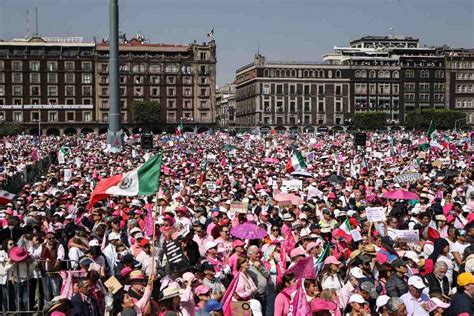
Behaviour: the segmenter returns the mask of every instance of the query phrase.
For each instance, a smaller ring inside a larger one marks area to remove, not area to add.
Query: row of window
[[[358,94],[366,94],[368,93],[373,95],[377,94],[382,95],[399,94],[399,85],[397,84],[384,83],[372,84],[360,83],[356,83],[355,86],[355,93]]]
[[[169,98],[171,99],[166,99],[166,108],[170,109],[174,109],[178,107],[178,103],[176,99]],[[181,106],[184,109],[193,109],[193,104],[192,99],[183,99]],[[210,100],[199,100],[199,108],[203,110],[210,110]],[[109,106],[109,101],[106,99],[101,99],[99,103],[102,110],[108,110]],[[120,101],[122,109],[126,108],[127,103],[127,99],[121,99]],[[161,100],[159,99],[150,98],[149,100],[152,101],[161,102]],[[135,98],[134,102],[144,101],[140,98]]]
[[[474,91],[474,85],[472,84],[468,85],[470,84],[465,85],[467,84],[459,85],[461,84],[457,85],[456,86],[456,92],[459,93],[473,93]]]
[[[24,90],[24,86],[20,85],[13,85],[12,88],[12,94],[14,97],[18,97],[26,95],[26,92]],[[64,96],[68,97],[72,97],[76,96],[77,87],[72,85],[65,85],[64,88]],[[59,90],[57,85],[48,85],[46,91],[46,96],[59,96]],[[37,85],[30,85],[29,88],[29,96],[41,96],[41,86]],[[87,86],[83,85],[85,86],[81,86],[81,96],[93,96],[93,86]],[[0,85],[0,96],[5,96],[5,86]]]
[[[397,71],[393,71],[392,73],[388,70],[380,70],[377,72],[374,70],[370,70],[368,73],[368,77],[371,78],[399,78],[399,72]],[[365,70],[356,70],[354,74],[356,78],[366,78],[367,76],[367,71]]]
[[[459,99],[457,100],[456,101],[456,108],[474,108],[474,99]]]
[[[419,77],[424,79],[429,78],[430,78],[430,71],[428,70],[420,70],[419,73]],[[405,78],[415,78],[415,70],[411,69],[409,69],[405,71]],[[444,70],[435,70],[434,73],[434,78],[438,78],[439,79],[444,78],[445,74],[444,75]]]
[[[44,119],[44,115],[45,114],[41,113],[41,120],[40,118],[40,111],[30,111],[30,122],[49,123],[59,122],[59,118],[58,111],[47,111],[47,121],[41,121]],[[65,122],[76,122],[76,111],[65,111]],[[21,111],[13,111],[13,122],[24,122],[23,112]],[[82,111],[82,117],[81,122],[92,122],[92,111]],[[0,111],[0,117],[6,117],[5,111]]]
[[[455,69],[474,69],[474,61],[468,62],[470,61],[466,61],[464,62],[453,62],[452,64],[452,68]]]
[[[285,117],[283,116],[276,116],[276,122],[273,121],[271,116],[263,116],[262,122],[252,122],[256,119],[252,117],[246,118],[251,120],[246,124],[253,125],[258,124],[269,125],[298,125],[302,124],[305,125],[309,125],[313,124],[311,115],[303,115],[303,122],[301,122],[301,119],[294,116]],[[321,125],[326,124],[327,120],[327,114],[316,114],[316,123]],[[344,120],[344,116],[340,114],[336,114],[334,117],[334,123],[338,125],[342,125]]]
[[[316,90],[312,89],[310,84],[303,84],[302,89],[298,89],[297,84],[288,84],[287,88],[282,84],[274,84],[274,93],[272,93],[272,85],[268,83],[262,85],[262,95],[269,95],[273,94],[280,95],[286,94],[291,95],[310,95],[316,93],[319,95],[325,95],[325,84],[320,84],[314,87]],[[343,84],[334,84],[334,95],[343,95]]]
[[[178,122],[177,113],[172,111],[168,111],[166,119],[167,123],[176,123]],[[206,123],[210,122],[212,118],[210,114],[206,112],[200,112],[200,115],[199,122]],[[180,118],[180,122],[182,119],[183,121],[192,122],[196,119],[192,116],[192,112],[183,112],[183,116]]]
[[[428,93],[420,93],[418,96],[418,101],[421,102],[430,102],[430,94]],[[404,98],[406,103],[407,102],[415,102],[416,98],[416,94],[414,93],[405,93]],[[433,97],[434,102],[444,102],[444,94],[434,94]]]
[[[297,98],[291,97],[286,100],[282,97],[276,97],[273,104],[276,106],[272,106],[272,98],[265,95],[262,99],[263,111],[266,112],[274,112],[281,113],[288,112],[292,113],[301,111],[308,112],[312,112],[313,104],[311,97],[305,97],[302,102],[297,102]],[[326,112],[326,103],[325,98],[319,98],[315,101],[317,112]],[[334,112],[343,112],[343,97],[336,97],[334,100]],[[257,106],[257,111],[261,111],[262,109]]]
[[[154,74],[165,73],[171,73],[192,74],[192,65],[167,64],[151,64],[143,63],[141,64],[123,64],[119,66],[119,71],[122,73],[130,73],[128,72],[137,73],[150,73]],[[198,74],[209,74],[209,67],[206,65],[200,65],[198,68]],[[104,73],[108,72],[108,63],[104,63],[100,65],[100,71]]]
[[[145,76],[136,75],[131,78],[131,84],[145,84],[147,77]],[[148,84],[160,84],[160,76],[148,76]],[[177,84],[177,77],[173,76],[166,76],[166,84]],[[187,85],[192,84],[192,77],[188,76],[184,76],[182,79],[182,84]],[[108,76],[101,76],[99,80],[100,84],[109,84]],[[209,80],[208,77],[199,77],[199,84],[208,84]],[[127,76],[120,76],[118,81],[122,84],[126,84],[128,81]]]
[[[273,77],[296,78],[337,78],[341,78],[341,70],[324,70],[318,69],[320,70],[300,69],[264,69],[264,77]]]
[[[146,88],[142,87],[135,86],[133,89],[133,96],[140,97],[145,95]],[[160,96],[160,87],[151,86],[148,90],[149,91],[149,95],[155,97]],[[165,89],[163,89],[166,93],[167,96],[177,96],[178,88],[174,87],[168,87]],[[187,97],[193,97],[193,89],[189,87],[183,87],[182,90],[182,96]],[[198,97],[210,97],[210,92],[209,88],[200,88]],[[100,94],[103,97],[109,97],[109,90],[107,87],[103,87]],[[120,87],[120,96],[127,96],[127,89],[124,87]]]
[[[15,105],[22,105],[26,104],[37,105],[42,104],[42,100],[38,98],[32,98],[28,99],[18,98],[13,98],[12,100],[12,104]],[[82,98],[80,103],[78,104],[85,105],[91,105],[92,103],[92,99],[90,98]],[[66,98],[64,102],[67,105],[73,105],[77,104],[76,99],[72,98]],[[58,103],[58,98],[48,98],[47,100],[47,104],[52,105],[57,105]],[[0,98],[0,105],[5,105],[6,103],[4,98]]]
[[[29,84],[38,84],[42,83],[41,73],[29,73]],[[64,78],[64,82],[67,84],[72,84],[76,83],[76,73],[66,73],[60,76]],[[11,74],[12,78],[12,83],[16,84],[24,82],[25,75],[19,72],[15,72]],[[81,73],[81,79],[80,83],[85,84],[93,84],[93,77],[92,73]],[[58,83],[58,73],[46,73],[46,82],[54,84]],[[5,74],[0,72],[0,83],[5,83]]]
[[[405,92],[417,92],[415,91],[424,92],[428,92],[431,90],[430,85],[430,83],[418,83],[418,88],[416,87],[416,83],[414,82],[407,82],[404,84],[404,88]],[[444,83],[435,83],[434,82],[433,87],[434,92],[444,92],[444,87],[445,87]]]
[[[456,79],[459,80],[474,80],[474,72],[457,72],[456,75]]]
[[[20,71],[27,70],[35,72],[41,71],[41,65],[40,61],[29,61],[29,68],[24,68],[24,61],[12,61],[11,65],[13,71]],[[58,61],[48,61],[46,64],[46,71],[58,71]],[[85,61],[81,62],[81,66],[80,70],[88,72],[92,71],[92,62]],[[73,61],[64,61],[64,69],[67,71],[72,71],[76,70],[75,67],[76,63]],[[0,61],[0,71],[4,71],[5,67],[4,61]]]

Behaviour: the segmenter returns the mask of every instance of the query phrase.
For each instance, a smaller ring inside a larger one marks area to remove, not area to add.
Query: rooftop
[[[351,44],[356,42],[365,41],[412,41],[416,42],[420,39],[411,37],[403,36],[389,35],[391,36],[364,36],[360,38],[353,40],[350,42]]]

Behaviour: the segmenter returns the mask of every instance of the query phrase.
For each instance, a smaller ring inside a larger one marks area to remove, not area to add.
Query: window
[[[290,84],[289,87],[289,94],[292,95],[296,94],[296,85],[294,84]]]
[[[22,96],[23,94],[23,87],[21,86],[13,86],[13,96]]]
[[[84,111],[83,114],[83,121],[87,122],[91,122],[92,120],[92,112],[90,111]]]
[[[444,102],[444,94],[434,94],[434,102]]]
[[[66,100],[66,104],[69,105],[74,105],[75,103],[75,99],[71,98],[67,98]]]
[[[378,73],[378,77],[381,78],[390,78],[390,71],[386,70],[380,70]]]
[[[75,74],[73,73],[66,73],[65,76],[65,83],[70,84],[76,83],[75,82]]]
[[[15,83],[22,83],[22,79],[23,77],[22,73],[13,73],[12,76],[12,82]]]
[[[103,99],[102,101],[101,99],[101,108],[104,109],[108,109],[109,105],[108,104],[108,100]]]
[[[311,86],[309,84],[305,84],[303,87],[303,91],[304,95],[310,95]]]
[[[23,99],[19,98],[17,98],[13,99],[14,106],[15,105],[22,105],[23,103]]]
[[[0,96],[4,96],[5,94],[5,88],[2,84],[0,87]]]
[[[160,77],[158,76],[150,76],[150,84],[159,84],[160,82]]]
[[[47,61],[47,71],[57,71],[57,62],[53,61],[49,61],[48,63]]]
[[[428,83],[420,83],[419,86],[419,90],[422,92],[429,92],[430,90],[430,84]]]
[[[30,95],[33,96],[40,96],[40,86],[30,86]]]
[[[4,69],[4,61],[0,61],[0,71],[3,71]]]
[[[102,121],[104,122],[108,122],[108,113],[102,113]]]
[[[65,96],[73,96],[75,95],[74,86],[66,86],[65,89]]]
[[[37,111],[33,111],[32,113],[31,111],[31,115],[30,118],[32,122],[38,122],[40,119],[40,113]]]
[[[293,113],[296,112],[296,97],[290,97],[289,100],[289,112]]]
[[[340,85],[336,85],[335,88],[335,95],[342,95],[342,86]]]
[[[205,52],[200,52],[200,59],[203,60],[207,60],[207,53]]]
[[[283,97],[277,97],[276,100],[276,108],[277,112],[282,113],[284,112],[284,110]]]
[[[200,109],[208,109],[208,102],[205,100],[200,100]]]
[[[82,62],[82,70],[87,72],[91,72],[92,70],[92,66],[91,62]]]
[[[325,87],[322,83],[321,85],[318,85],[318,95],[324,95],[325,93]]]
[[[71,111],[67,111],[66,114],[66,121],[71,122],[75,121],[75,112]]]
[[[57,82],[57,73],[48,73],[47,76],[47,81],[48,83],[52,83],[56,84]]]
[[[38,73],[30,73],[30,84],[36,84],[40,83],[40,74]]]
[[[5,81],[5,74],[4,73],[0,73],[0,83],[4,83]]]
[[[317,117],[317,121],[318,121],[317,123],[321,125],[325,123],[325,118],[327,117],[323,114],[318,114]]]
[[[360,70],[355,71],[355,77],[358,78],[366,78],[367,76],[367,72],[364,70]]]
[[[127,92],[127,91],[126,87],[120,87],[120,96],[126,96]]]
[[[13,112],[13,121],[16,122],[22,122],[23,120],[23,116],[22,112]]]
[[[91,84],[92,82],[92,74],[90,73],[83,73],[82,76],[82,83],[87,84]]]
[[[48,111],[48,122],[57,122],[58,120],[58,112],[56,111]]]
[[[125,76],[120,76],[119,81],[120,84],[125,84],[127,81],[127,77]]]
[[[208,74],[207,69],[208,68],[204,65],[201,65],[199,68],[201,76],[202,75],[204,75]]]
[[[208,78],[206,77],[200,77],[200,84],[207,84],[208,82]]]
[[[31,61],[30,64],[30,71],[32,71],[36,72],[40,71],[40,62],[38,61]]]
[[[176,84],[176,77],[172,76],[167,76],[166,79],[167,79],[167,83],[170,84]]]
[[[167,90],[167,95],[170,96],[174,96],[176,95],[176,91],[174,87],[168,87]]]
[[[429,70],[421,70],[420,73],[420,78],[428,78],[430,77],[429,72]]]
[[[150,90],[150,95],[154,97],[159,96],[160,92],[160,91],[159,87],[151,87]]]
[[[56,86],[48,86],[47,88],[47,92],[48,96],[57,96],[58,94],[58,87]]]
[[[82,95],[85,96],[92,96],[92,86],[83,86],[82,89]]]
[[[405,73],[405,77],[408,78],[413,78],[415,77],[414,72],[414,70],[413,70],[409,69],[411,70],[406,70]]]
[[[184,100],[183,103],[183,108],[188,109],[192,109],[192,101],[190,100]]]
[[[311,112],[311,98],[309,97],[304,97],[303,106],[303,110],[306,112]]]
[[[74,71],[75,67],[74,62],[72,61],[66,61],[65,64],[65,70],[68,71]]]
[[[399,78],[399,72],[398,71],[394,71],[393,74],[393,78]]]
[[[172,99],[167,99],[167,108],[175,108],[176,106],[176,100]]]
[[[413,93],[405,93],[404,99],[405,97],[405,102],[414,102],[415,100],[415,94]]]
[[[53,105],[57,105],[57,101],[58,102],[56,98],[52,98],[48,99],[48,104]]]
[[[127,105],[127,100],[125,99],[121,99],[120,101],[120,105],[121,109],[126,109]]]
[[[178,72],[178,68],[176,64],[168,64],[167,66],[166,64],[165,71],[167,73],[176,73]]]
[[[429,102],[430,100],[430,95],[426,93],[420,93],[419,98],[420,98],[420,102]]]
[[[434,83],[434,91],[437,92],[444,92],[444,84],[442,83]]]
[[[134,96],[143,96],[143,87],[134,87]]]
[[[263,88],[262,90],[264,91],[262,91],[264,95],[270,95],[271,91],[270,86],[270,84],[263,84]]]
[[[278,95],[282,95],[283,93],[283,85],[281,84],[277,84],[276,87],[276,94]]]
[[[31,100],[31,104],[36,105],[40,104],[40,99],[38,98],[32,98]]]
[[[355,93],[358,94],[367,94],[367,84],[363,83],[356,83],[355,86]]]
[[[379,90],[378,88],[378,94],[383,94],[385,95],[390,94],[390,84],[385,84],[379,83],[378,86]]]
[[[435,78],[444,78],[444,71],[442,70],[436,70],[435,73]]]
[[[186,88],[183,88],[183,95],[186,97],[191,97],[192,95],[192,89],[188,87],[184,87]]]
[[[399,85],[397,84],[393,84],[392,87],[392,94],[397,95],[399,94]]]
[[[264,112],[271,112],[271,108],[270,97],[266,96],[264,97],[263,98],[263,108]]]
[[[22,71],[22,62],[20,61],[13,61],[12,63],[12,67],[13,71]]]
[[[144,77],[142,76],[134,76],[134,84],[143,84],[144,82]]]
[[[182,82],[183,80],[183,84],[192,84],[192,78],[190,76],[187,76],[183,77]]]
[[[342,112],[343,110],[343,105],[342,98],[340,97],[336,97],[335,100],[335,111],[338,112]]]
[[[85,105],[91,105],[92,103],[92,99],[88,98],[83,98],[82,100],[82,104]]]
[[[149,72],[152,73],[157,74],[155,73],[160,73],[161,71],[161,65],[157,64],[151,64],[149,67]]]
[[[167,112],[167,121],[168,123],[172,123],[176,122],[176,113],[174,112]]]
[[[108,89],[107,87],[103,87],[101,90],[101,94],[102,96],[106,96],[110,95],[108,93]]]
[[[373,70],[372,69],[369,73],[369,78],[376,78],[376,72]]]
[[[191,74],[191,66],[189,65],[183,65],[181,69],[182,69],[182,74]]]
[[[411,83],[409,82],[404,84],[405,86],[404,88],[405,92],[414,92],[415,90],[415,83]]]
[[[319,98],[321,99],[318,99],[318,112],[325,112],[325,100],[323,98]]]
[[[369,94],[374,95],[377,93],[376,86],[378,85],[374,84],[369,84]]]

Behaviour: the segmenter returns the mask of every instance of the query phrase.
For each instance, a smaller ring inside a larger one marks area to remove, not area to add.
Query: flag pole
[[[155,195],[155,202],[156,200],[153,210],[153,225],[152,244],[153,249],[156,253],[157,256],[158,252],[159,251],[156,251],[155,243],[156,239],[156,219],[158,211],[159,205],[158,207],[159,195],[159,191],[158,189]],[[154,273],[155,275],[155,253],[151,253],[152,257],[151,270],[153,275]],[[156,255],[156,260],[158,260],[158,258]],[[153,283],[154,279],[153,281],[152,279],[152,285]],[[161,210],[161,205],[160,208]]]

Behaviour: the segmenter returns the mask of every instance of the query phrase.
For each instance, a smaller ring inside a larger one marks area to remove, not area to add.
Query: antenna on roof
[[[26,13],[26,36],[24,37],[28,38],[29,36],[29,11],[27,8]]]
[[[257,47],[257,54],[260,55],[259,42],[258,40]]]
[[[38,37],[39,36],[38,29],[38,10],[39,9],[35,8],[35,21],[36,19],[35,24],[36,24],[35,27],[36,25],[35,30],[35,37]]]

